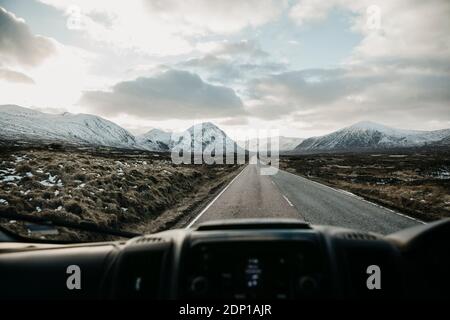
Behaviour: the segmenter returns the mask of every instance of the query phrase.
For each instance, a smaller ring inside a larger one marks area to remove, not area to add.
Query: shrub
[[[67,212],[74,213],[72,214],[80,215],[83,213],[83,209],[79,203],[75,201],[68,201],[64,206]]]
[[[23,173],[21,174],[25,173],[33,171],[32,170],[31,166],[27,164],[21,164],[16,167],[16,172],[19,173]]]

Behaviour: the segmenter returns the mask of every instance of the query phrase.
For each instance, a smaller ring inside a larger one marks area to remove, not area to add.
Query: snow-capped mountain
[[[215,150],[219,153],[220,142],[225,147],[227,152],[234,152],[236,143],[226,135],[226,133],[210,122],[198,124],[181,133],[177,134],[157,129],[153,129],[145,134],[136,137],[121,127],[109,121],[97,116],[86,114],[73,114],[69,113],[57,114],[50,114],[14,105],[2,105],[0,109],[0,141],[8,141],[16,143],[51,143],[55,142],[83,146],[107,146],[119,148],[138,149],[153,151],[170,151],[174,149],[194,150],[191,146],[200,146],[201,150]]]
[[[433,144],[433,145],[438,146],[450,146],[450,135],[448,135],[448,136],[440,140]]]
[[[398,148],[419,147],[433,144],[450,136],[450,129],[431,131],[406,130],[393,128],[372,122],[360,122],[348,127],[344,128],[324,136],[310,138],[305,140],[294,149],[294,152],[310,152],[351,151],[355,151],[377,149]]]
[[[186,150],[190,150],[194,152],[212,151],[214,150],[217,154],[228,153],[232,153],[237,151],[241,152],[244,150],[238,146],[235,141],[228,137],[227,134],[211,122],[206,122],[204,123],[196,124],[183,132],[172,136],[172,151]]]
[[[302,142],[304,141],[304,138],[287,137],[281,136],[279,138],[279,150],[282,151],[288,151],[292,150]]]
[[[188,150],[197,152],[201,152],[205,150],[217,150],[220,154],[219,150],[223,150],[224,147],[227,152],[234,152],[236,143],[223,131],[215,125],[209,122],[197,124],[182,132],[177,133],[165,131],[157,129],[153,129],[148,132],[147,133],[137,137],[140,146],[147,150],[157,151]]]
[[[247,140],[240,140],[236,142],[240,147],[249,149],[249,151],[257,152],[257,149],[262,150],[267,150],[267,148],[271,143],[271,139],[278,139],[278,151],[282,152],[287,151],[293,150],[297,146],[305,139],[301,138],[289,137],[280,136],[275,137],[263,138],[261,139],[255,138]],[[259,146],[257,147],[258,143],[259,139]]]
[[[14,105],[4,105],[0,107],[0,139],[18,142],[22,141],[35,142],[58,142],[79,145],[95,145],[108,146],[122,148],[136,148],[137,144],[134,136],[126,130],[115,124],[109,121],[97,116],[85,114],[73,114],[69,113],[57,114],[49,114]]]
[[[152,129],[144,134],[136,137],[139,144],[143,149],[154,151],[170,151],[173,145],[171,139],[172,133],[158,129]]]

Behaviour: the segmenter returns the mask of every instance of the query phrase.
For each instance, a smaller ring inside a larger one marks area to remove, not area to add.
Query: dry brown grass
[[[211,189],[237,170],[238,166],[174,165],[167,156],[148,153],[129,154],[118,152],[113,153],[105,152],[96,153],[74,150],[58,150],[33,149],[29,150],[16,150],[0,154],[0,199],[4,199],[0,206],[0,210],[13,210],[18,213],[78,222],[84,221],[111,228],[125,229],[129,226],[137,227],[153,222],[155,228],[154,222],[166,211],[173,210],[179,205],[189,203],[189,199],[196,199],[197,192]],[[159,218],[161,224],[167,223]],[[74,233],[71,238],[78,234]]]

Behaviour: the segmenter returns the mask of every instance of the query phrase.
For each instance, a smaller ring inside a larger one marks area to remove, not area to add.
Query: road
[[[422,223],[421,222],[372,203],[345,191],[335,189],[287,172],[280,170],[274,175],[270,176],[260,175],[261,164],[248,164],[225,188],[197,217],[190,222],[189,226],[194,226],[206,221],[222,219],[243,218],[297,218],[312,224],[320,224],[347,227],[363,231],[369,231],[387,234]]]

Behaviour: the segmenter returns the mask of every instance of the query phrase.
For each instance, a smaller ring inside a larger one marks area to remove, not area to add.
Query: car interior
[[[448,298],[450,259],[449,249],[450,233],[450,219],[418,226],[385,236],[337,227],[314,225],[289,219],[207,221],[195,228],[175,229],[153,234],[134,237],[126,241],[66,244],[28,242],[18,241],[4,230],[0,234],[0,298],[5,299],[25,298],[42,299],[92,299],[213,300],[232,299],[236,300],[269,299],[292,300],[334,298],[382,299],[387,298]],[[71,266],[78,266],[80,273],[79,290],[70,286]]]

